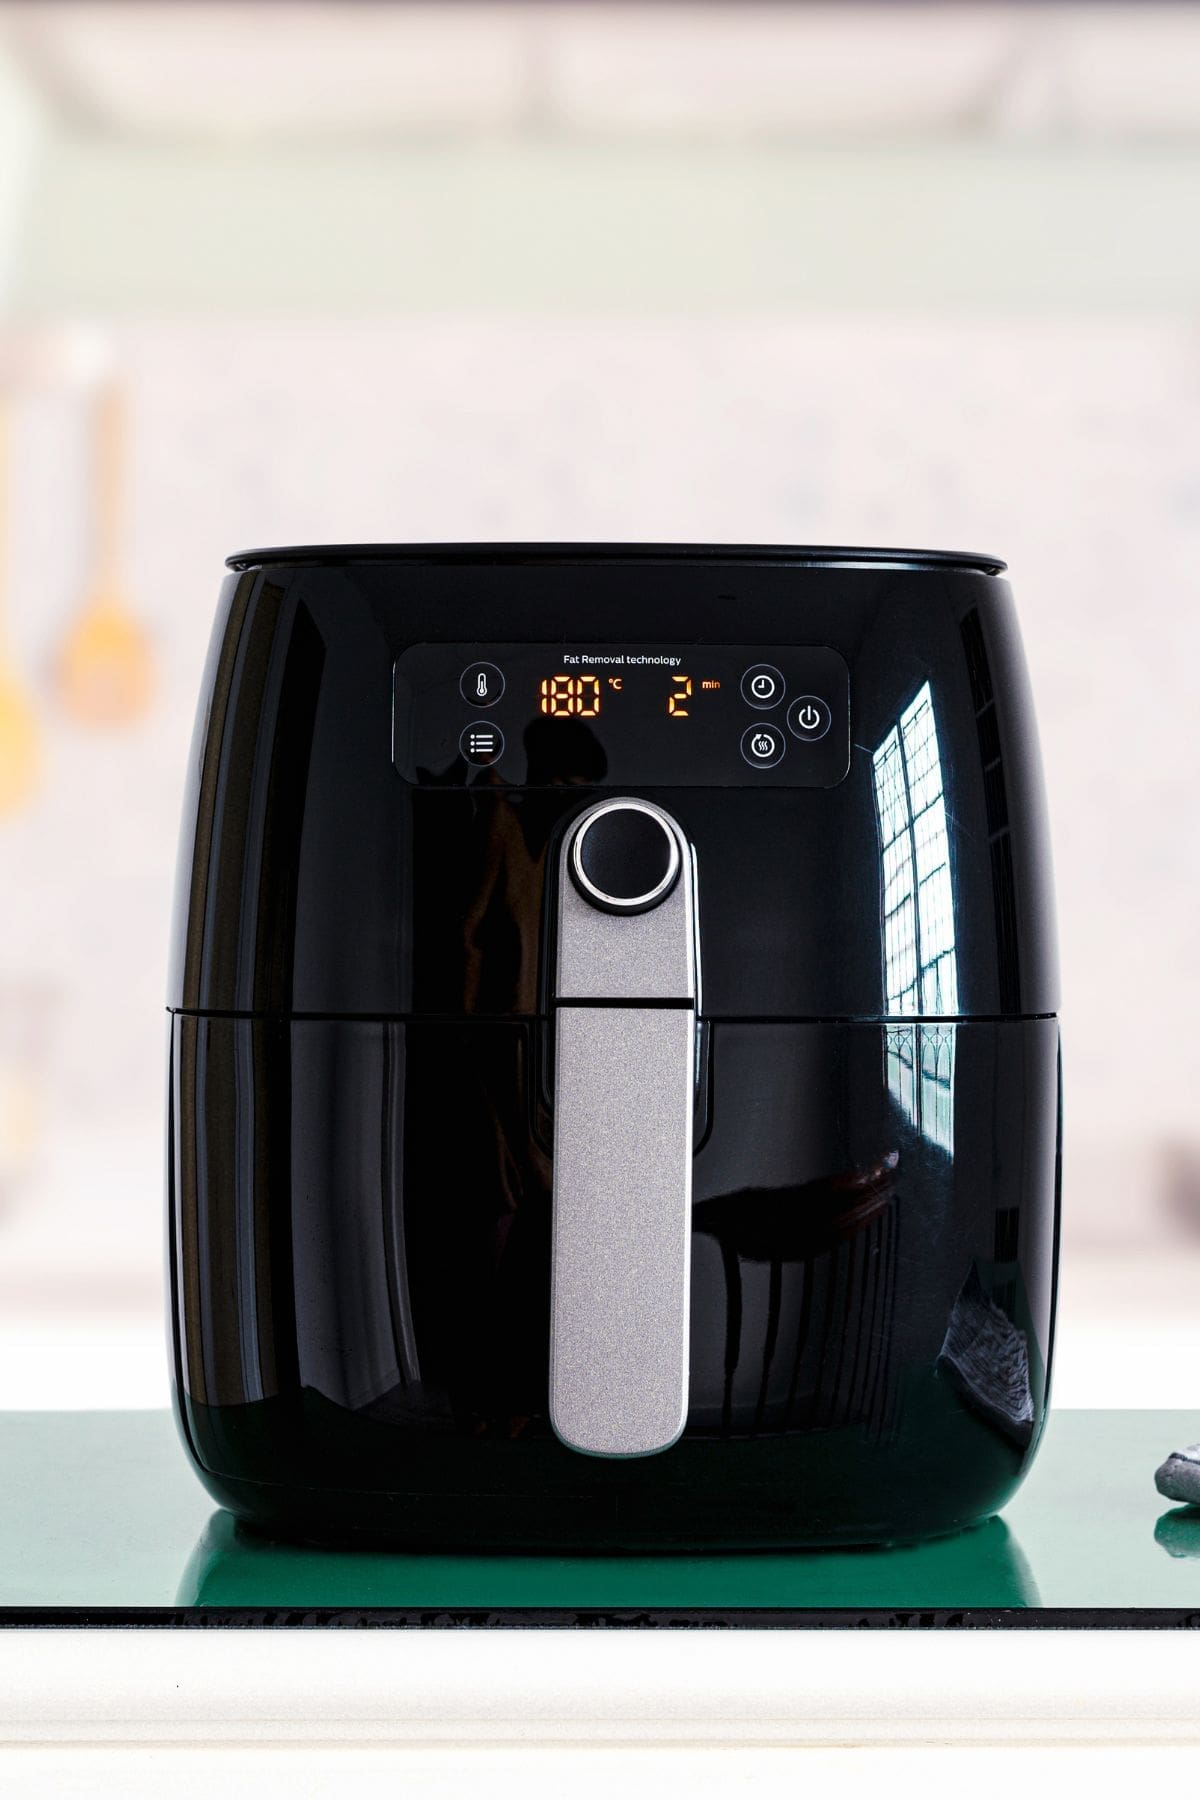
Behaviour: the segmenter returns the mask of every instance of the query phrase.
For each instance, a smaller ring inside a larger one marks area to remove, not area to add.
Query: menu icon
[[[504,752],[504,735],[498,726],[488,723],[467,725],[461,733],[459,743],[460,754],[471,764],[484,767],[494,764]]]

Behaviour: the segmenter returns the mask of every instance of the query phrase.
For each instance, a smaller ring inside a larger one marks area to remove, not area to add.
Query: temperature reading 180
[[[601,685],[599,677],[588,675],[574,676],[563,673],[542,680],[540,687],[540,709],[542,714],[552,717],[594,718],[599,716],[601,705]]]

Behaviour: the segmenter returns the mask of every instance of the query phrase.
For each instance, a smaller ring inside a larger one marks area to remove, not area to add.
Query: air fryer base
[[[1003,1507],[1028,1468],[1045,1420],[1052,1338],[1059,1129],[1057,1021],[717,1024],[712,1028],[712,1131],[695,1158],[691,1401],[685,1437],[663,1454],[626,1460],[581,1456],[556,1440],[546,1419],[548,1204],[543,1156],[526,1121],[538,1108],[537,1033],[532,1025],[175,1019],[175,1113],[190,1120],[173,1176],[175,1256],[193,1284],[187,1319],[176,1321],[178,1408],[186,1444],[211,1494],[240,1517],[274,1536],[435,1549],[578,1551],[775,1548],[906,1541],[958,1531]],[[459,1101],[452,1140],[432,1097],[454,1081]],[[401,1117],[405,1120],[403,1166],[390,1160]]]

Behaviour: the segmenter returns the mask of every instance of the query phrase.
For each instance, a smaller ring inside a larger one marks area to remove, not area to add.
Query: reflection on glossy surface
[[[768,1422],[774,1429],[792,1430],[796,1424],[843,1423],[848,1417],[861,1417],[877,1431],[882,1431],[892,1402],[887,1353],[892,1338],[890,1313],[895,1301],[895,1245],[898,1232],[889,1216],[899,1153],[892,1150],[866,1171],[850,1170],[789,1189],[745,1189],[700,1202],[694,1210],[695,1230],[717,1239],[725,1275],[727,1305],[722,1428],[727,1434],[733,1427],[734,1385],[742,1352],[744,1262],[766,1264],[769,1271],[767,1309],[761,1356],[761,1379],[751,1427],[755,1432],[768,1423],[767,1406],[779,1336],[785,1269],[802,1290],[793,1342],[783,1346],[791,1365],[784,1409]],[[844,1394],[840,1393],[841,1358],[832,1392],[825,1396],[819,1379],[798,1415],[797,1405],[814,1314],[844,1342],[854,1345]],[[837,1255],[844,1249],[852,1267],[861,1260],[862,1275],[857,1282],[848,1270],[840,1309],[831,1311],[829,1290],[818,1295],[819,1283],[832,1290]]]
[[[711,1609],[730,1608],[949,1609],[1038,1607],[1040,1599],[1032,1572],[1012,1531],[1000,1520],[922,1544],[885,1549],[777,1554],[631,1557],[415,1556],[371,1550],[337,1551],[273,1542],[221,1511],[212,1515],[180,1580],[177,1603],[186,1607],[245,1607],[449,1609]]]
[[[951,1313],[938,1364],[947,1373],[972,1409],[1020,1444],[1028,1444],[1036,1424],[1036,1409],[1031,1387],[1027,1337],[986,1294],[974,1264]]]
[[[958,965],[944,778],[930,684],[923,684],[872,756],[881,856],[881,913],[884,977],[884,1009],[891,1017],[955,1015],[959,1009]],[[907,1116],[926,1137],[953,1156],[955,1028],[953,1024],[890,1025],[887,1034],[886,1069],[889,1089]]]
[[[1171,1556],[1177,1558],[1200,1559],[1200,1506],[1182,1506],[1163,1513],[1155,1524],[1154,1533],[1155,1542]]]
[[[463,972],[463,992],[454,998],[454,1010],[467,1015],[509,1011],[532,1014],[539,1012],[545,947],[542,940],[542,907],[549,847],[563,821],[562,797],[534,792],[523,796],[519,807],[501,801],[498,780],[487,768],[479,771],[474,791],[500,803],[478,805],[470,816],[468,841],[474,891],[464,910],[462,944],[445,942],[454,921],[436,915],[440,908],[425,909],[420,891],[415,895],[416,923],[428,954]],[[571,718],[555,724],[540,718],[531,722],[523,735],[530,780],[541,788],[585,788],[605,774],[605,752],[589,726]],[[456,787],[462,780],[461,763],[447,778]]]

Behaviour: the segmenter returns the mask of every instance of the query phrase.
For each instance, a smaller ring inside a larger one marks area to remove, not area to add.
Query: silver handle
[[[690,845],[671,816],[641,800],[604,801],[581,816],[562,847],[558,889],[550,1386],[550,1418],[557,1436],[572,1449],[603,1457],[647,1455],[668,1448],[684,1429],[688,1400],[690,1264],[697,979],[695,884]],[[627,871],[610,850],[614,833],[641,831],[647,840]],[[598,854],[593,829],[608,834],[609,850]]]

